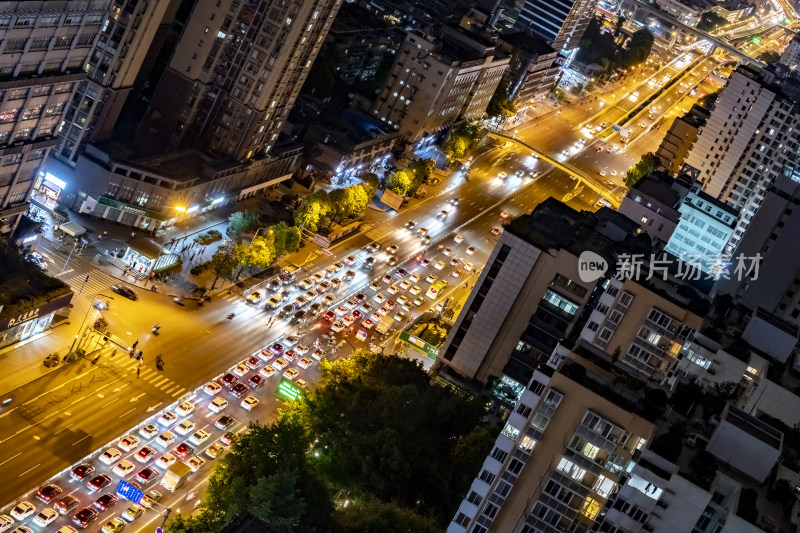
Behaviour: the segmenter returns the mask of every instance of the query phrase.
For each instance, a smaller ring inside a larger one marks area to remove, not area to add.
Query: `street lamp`
[[[97,300],[99,296],[103,296],[111,300],[114,300],[114,298],[101,293],[96,293],[92,300],[92,305],[87,310],[79,328],[79,330],[74,339],[69,351],[68,350],[68,355],[73,352],[76,343],[81,335],[81,331],[84,327],[90,311],[94,308],[94,304]]]

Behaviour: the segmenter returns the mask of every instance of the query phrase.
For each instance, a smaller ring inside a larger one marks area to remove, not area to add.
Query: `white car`
[[[399,312],[394,316],[394,320],[400,322],[404,321],[407,317],[407,315],[403,312]]]
[[[338,322],[334,322],[331,326],[331,330],[337,333],[340,332],[346,328],[344,327],[346,327],[344,323],[340,321],[336,321]]]
[[[169,467],[177,461],[177,457],[170,453],[164,453],[156,462],[156,466],[164,470],[168,469]]]
[[[151,439],[158,434],[159,430],[155,425],[149,424],[139,430],[139,434],[143,437],[147,439]]]
[[[259,401],[258,399],[252,396],[247,396],[242,400],[241,405],[245,410],[250,411],[258,405]]]
[[[411,287],[410,286],[409,293],[415,296],[420,294],[421,293],[421,289],[419,286],[415,285]]]
[[[429,274],[425,279],[426,282],[432,284],[436,282],[438,278],[437,277],[437,276],[433,274]]]
[[[299,375],[299,373],[296,369],[292,368],[288,368],[283,372],[283,376],[287,379],[292,380],[296,379]]]
[[[179,425],[174,428],[175,432],[179,433],[179,434],[184,436],[188,434],[195,429],[195,423],[190,420],[186,419],[186,420],[182,421]]]
[[[468,247],[466,251],[467,254],[469,255],[473,255],[475,254],[477,250],[473,247]]]
[[[393,295],[398,293],[400,289],[399,288],[397,285],[391,285],[387,290],[389,293]]]
[[[113,464],[121,458],[122,456],[121,452],[115,448],[108,448],[99,456],[99,460],[103,463],[107,465]]]
[[[120,449],[126,452],[130,452],[139,445],[141,439],[129,434],[124,436],[118,441],[118,445]]]
[[[282,370],[289,366],[289,362],[282,358],[279,358],[272,363],[273,368],[274,368],[278,370]]]
[[[259,371],[259,374],[266,378],[268,378],[275,374],[275,370],[272,366],[268,365],[264,367]]]
[[[453,252],[452,249],[448,248],[444,248],[444,249],[442,252],[443,254],[447,256],[451,256]]]
[[[308,357],[304,357],[298,362],[298,366],[299,366],[304,369],[308,369],[313,363],[312,359]]]
[[[250,369],[244,364],[238,364],[232,371],[232,373],[239,377],[241,377],[248,373]]]
[[[0,533],[2,533],[6,531],[12,527],[14,521],[10,516],[6,515],[0,515]]]
[[[380,305],[382,305],[386,300],[387,299],[385,295],[381,293],[377,293],[372,299]]]
[[[203,389],[206,394],[210,396],[214,396],[222,391],[222,387],[217,383],[212,381],[205,385]]]
[[[11,510],[10,515],[17,520],[22,521],[35,512],[36,508],[33,504],[27,501],[23,501],[19,503]]]
[[[396,245],[390,245],[386,250],[387,254],[392,255],[394,255],[399,249],[400,248]]]
[[[131,462],[127,460],[121,460],[112,470],[112,472],[120,476],[120,477],[124,477],[131,473],[135,469],[135,465]]]
[[[454,237],[454,241],[457,243],[459,243],[463,242],[464,237],[461,235],[459,234]]]
[[[298,355],[302,356],[309,352],[309,348],[306,346],[301,344],[297,344],[293,349]]]
[[[184,401],[179,404],[176,408],[176,412],[179,416],[184,417],[188,416],[193,412],[195,407],[194,404],[188,401]]]
[[[205,464],[205,460],[200,457],[194,456],[186,461],[187,466],[193,471],[191,472],[196,472]]]
[[[203,430],[197,430],[189,439],[190,442],[196,445],[199,445],[205,442],[209,438],[210,434]]]
[[[295,336],[290,336],[283,339],[282,344],[287,348],[285,349],[289,349],[293,347],[298,344],[299,340],[299,337]]]
[[[443,270],[445,267],[446,266],[444,262],[440,261],[438,261],[438,262],[434,264],[434,268],[438,270]]]
[[[166,449],[170,446],[176,441],[177,437],[174,432],[168,431],[164,431],[154,442],[164,449]],[[194,427],[194,424],[191,425]]]
[[[470,262],[464,262],[463,265],[465,270],[470,272],[474,269],[474,265]]]
[[[168,411],[159,417],[157,421],[159,425],[166,427],[170,426],[177,422],[178,416],[174,412]]]
[[[408,278],[408,279],[411,283],[415,283],[419,281],[420,277],[420,274],[418,273],[412,273]]]
[[[411,285],[411,284],[408,280],[404,280],[399,284],[399,288],[404,291],[409,289]]]
[[[212,412],[219,413],[227,407],[228,403],[225,399],[220,397],[216,397],[209,403],[208,407]]]
[[[34,517],[33,522],[39,526],[44,527],[50,524],[58,518],[58,513],[54,509],[50,508],[44,508]]]

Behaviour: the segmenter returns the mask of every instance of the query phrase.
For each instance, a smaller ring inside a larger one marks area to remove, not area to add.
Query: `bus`
[[[443,280],[438,280],[431,285],[426,294],[427,297],[433,300],[440,296],[442,292],[447,286],[447,281]]]

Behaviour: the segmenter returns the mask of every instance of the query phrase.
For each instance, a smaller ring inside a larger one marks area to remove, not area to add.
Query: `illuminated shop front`
[[[51,209],[55,208],[61,198],[62,193],[67,187],[66,182],[48,172],[39,172],[34,186],[35,196],[36,200],[47,208]]]
[[[59,315],[67,316],[71,307],[70,303],[73,293],[69,293],[32,307],[25,309],[16,310],[11,313],[0,312],[0,348],[25,340],[48,329],[53,321],[54,316]]]

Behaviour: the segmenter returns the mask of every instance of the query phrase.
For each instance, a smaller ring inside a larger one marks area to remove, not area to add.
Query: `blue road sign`
[[[141,500],[144,494],[142,490],[139,489],[133,485],[121,479],[118,484],[116,490],[116,494],[126,499],[138,504]]]
[[[163,531],[161,527],[157,527],[156,529],[156,533],[163,533]]]

